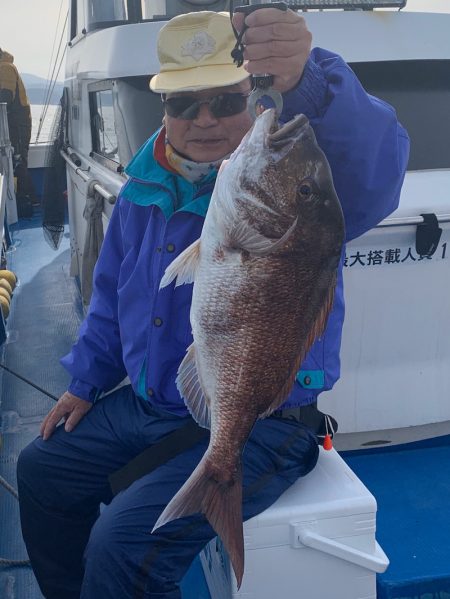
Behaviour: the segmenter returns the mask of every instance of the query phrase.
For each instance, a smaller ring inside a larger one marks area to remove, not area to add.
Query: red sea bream
[[[337,270],[344,240],[344,221],[328,163],[305,116],[299,115],[283,126],[278,126],[274,111],[266,110],[256,121],[237,149],[220,169],[200,239],[192,245],[169,266],[161,283],[161,288],[176,279],[176,285],[194,282],[191,315],[193,341],[179,369],[178,388],[195,420],[211,431],[209,446],[197,468],[162,513],[155,528],[182,516],[203,512],[228,549],[239,586],[244,572],[241,456],[255,421],[268,416],[284,402],[294,383],[296,374],[310,346],[323,330],[333,301]]]

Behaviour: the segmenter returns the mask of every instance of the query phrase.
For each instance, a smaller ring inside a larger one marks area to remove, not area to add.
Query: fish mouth
[[[291,120],[284,124],[279,125],[277,113],[274,109],[268,109],[258,116],[250,130],[246,134],[240,144],[234,151],[230,157],[230,161],[234,162],[241,154],[260,155],[260,147],[264,147],[271,159],[277,161],[285,155],[296,143],[299,139],[312,130],[310,126],[308,118],[302,114],[297,115]]]
[[[277,122],[276,116],[274,113],[270,129],[266,139],[269,147],[274,147],[276,148],[282,146],[291,141],[300,137],[309,127],[309,120],[305,115],[301,114],[297,115],[291,120],[284,124],[279,126]]]

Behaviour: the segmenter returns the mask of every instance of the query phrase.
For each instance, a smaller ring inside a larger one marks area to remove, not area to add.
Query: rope
[[[65,45],[59,64],[58,69],[55,76],[56,66],[60,52],[62,43],[64,38],[68,20],[68,11],[67,11],[65,20],[59,43],[59,44],[51,76],[46,92],[43,109],[39,121],[39,125],[35,140],[37,143],[42,129],[42,128],[47,112],[50,101],[61,67],[64,58],[66,53],[67,48]]]
[[[58,59],[67,23],[68,17],[68,11],[66,17],[61,35],[57,52],[54,63],[52,72],[50,76],[47,75],[48,83],[43,103],[44,105],[44,110],[48,105],[48,103],[51,97],[51,93],[50,89],[52,84],[56,66]],[[53,49],[52,51],[52,58],[53,56]],[[56,29],[55,34],[56,36]]]
[[[30,560],[12,560],[5,558],[0,558],[0,566],[9,567],[14,566],[18,567],[23,566],[31,566]]]
[[[52,394],[23,376],[17,373],[0,362],[0,368],[1,368],[23,381],[55,401],[58,401],[59,398]]]
[[[9,492],[17,499],[18,499],[18,493],[16,489],[1,476],[0,477],[0,485],[2,486]]]
[[[65,0],[61,0],[59,8],[58,15],[57,23],[55,29],[52,47],[50,59],[46,78],[48,82],[50,79],[50,72],[54,53],[57,34],[60,22],[62,9],[64,1]]]

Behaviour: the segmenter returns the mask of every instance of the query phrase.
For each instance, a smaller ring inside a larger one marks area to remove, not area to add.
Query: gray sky
[[[69,0],[0,0],[0,46],[14,55],[16,65],[20,72],[33,74],[46,78],[52,72],[66,14]],[[450,0],[409,0],[405,10],[416,11],[421,10],[450,13]],[[64,79],[64,66],[62,66],[58,79]],[[66,43],[65,37],[62,44]]]

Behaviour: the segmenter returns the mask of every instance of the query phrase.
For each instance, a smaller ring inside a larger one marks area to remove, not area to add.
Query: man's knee
[[[166,563],[171,561],[164,553],[160,554],[160,548],[148,530],[143,531],[141,526],[129,526],[122,521],[120,515],[113,509],[106,508],[93,526],[84,555],[84,562],[85,572],[81,597],[90,597],[93,589],[106,592],[110,591],[111,596],[120,589],[120,596],[130,597],[180,599],[180,593],[176,580],[171,579],[170,572],[164,572]],[[109,573],[107,581],[104,575],[105,571]],[[163,575],[169,574],[168,579]]]
[[[49,508],[60,508],[64,499],[64,493],[62,493],[65,485],[65,479],[58,470],[57,463],[61,458],[50,451],[43,451],[42,444],[45,443],[42,438],[38,437],[22,450],[18,457],[17,466],[17,480],[20,502],[32,502],[32,504]]]

